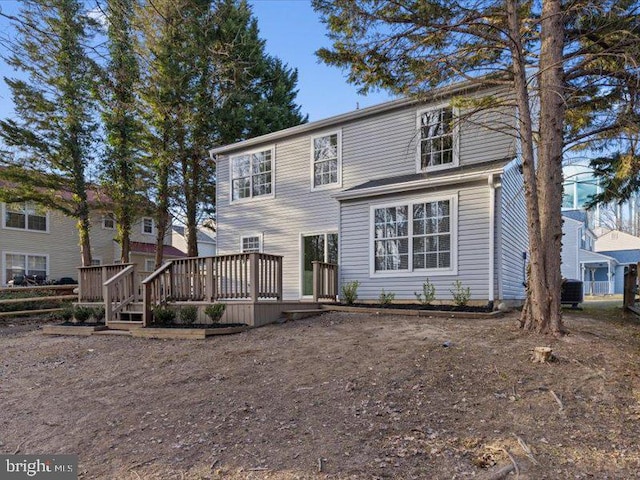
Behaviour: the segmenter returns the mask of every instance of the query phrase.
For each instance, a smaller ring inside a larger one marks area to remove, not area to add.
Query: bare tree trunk
[[[185,180],[185,200],[187,241],[188,257],[194,257],[198,256],[197,234],[197,206],[199,195],[200,174],[199,161],[197,154],[192,154],[188,160],[189,164],[189,172],[184,176]]]
[[[563,330],[561,308],[561,280],[562,219],[561,215],[562,197],[562,183],[563,131],[565,115],[565,100],[563,62],[564,40],[564,17],[560,0],[545,0],[543,4],[541,24],[540,81],[540,142],[537,181],[540,216],[540,226],[544,259],[543,270],[540,275],[544,280],[548,298],[539,300],[548,302],[548,318],[539,320],[536,330],[543,333],[561,334]]]
[[[92,258],[90,242],[90,223],[89,219],[88,208],[85,206],[86,213],[81,213],[78,220],[77,227],[79,235],[80,246],[81,254],[82,266],[90,266],[92,263]]]
[[[520,20],[518,16],[518,0],[507,0],[507,7],[508,23],[512,41],[510,45],[514,68],[514,81],[515,93],[518,110],[518,129],[521,142],[525,200],[529,206],[539,206],[533,139],[533,125],[531,108],[525,68],[525,61],[520,36]],[[543,241],[540,228],[540,212],[538,208],[527,208],[527,221],[530,249],[529,275],[527,281],[527,297],[520,321],[522,328],[542,330],[549,316],[548,291],[544,277],[544,260]]]

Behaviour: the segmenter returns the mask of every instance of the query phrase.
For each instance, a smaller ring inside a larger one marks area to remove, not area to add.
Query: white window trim
[[[299,299],[309,299],[313,297],[313,295],[303,295],[304,281],[304,260],[303,256],[304,248],[304,237],[309,236],[314,236],[325,235],[325,259],[328,255],[328,248],[327,235],[334,234],[338,235],[338,264],[340,260],[340,240],[339,229],[335,228],[331,229],[318,231],[302,232],[299,235],[298,255],[299,261]]]
[[[241,253],[243,253],[243,242],[245,238],[250,238],[257,237],[259,240],[259,252],[257,253],[263,253],[264,244],[263,243],[263,233],[255,233],[253,234],[247,234],[240,236],[239,251]]]
[[[438,104],[423,108],[417,110],[416,117],[417,146],[416,149],[416,173],[422,173],[448,169],[459,166],[460,138],[460,109],[451,106],[449,102]],[[442,109],[449,107],[452,109],[453,128],[452,131],[452,163],[423,168],[421,166],[421,118],[422,114],[431,111]]]
[[[115,230],[116,228],[116,223],[115,216],[111,213],[110,216],[105,214],[106,215],[102,215],[101,224],[102,222],[102,229],[107,230]],[[114,225],[113,227],[109,227],[105,226],[105,220],[106,220],[108,219],[112,220]]]
[[[337,130],[332,130],[319,133],[311,137],[310,146],[310,181],[311,191],[318,191],[338,188],[342,188],[342,129]],[[315,185],[315,179],[314,170],[315,162],[314,157],[315,151],[314,144],[314,140],[318,138],[334,135],[337,135],[337,182],[316,186]]]
[[[229,189],[229,204],[231,205],[258,201],[275,198],[276,186],[276,144],[267,146],[246,151],[238,152],[229,157],[228,165],[229,169],[229,177],[228,181]],[[269,149],[271,152],[271,194],[267,195],[250,196],[250,197],[239,199],[233,199],[233,159],[239,157],[237,156],[250,155],[260,152],[268,151]]]
[[[102,259],[101,257],[97,257],[93,256],[92,258],[92,262],[100,262],[94,266],[98,266],[102,265]]]
[[[48,209],[45,214],[46,220],[46,230],[34,230],[26,228],[22,228],[6,227],[6,203],[2,202],[1,214],[2,218],[1,222],[2,228],[7,230],[25,232],[29,232],[39,234],[46,234],[50,233],[50,212]],[[15,202],[18,203],[27,203],[25,202]]]
[[[2,262],[0,266],[2,269],[2,285],[6,285],[9,280],[6,277],[7,264],[6,266],[7,258],[6,260],[7,255],[14,255],[31,256],[46,257],[46,278],[49,279],[50,275],[50,261],[49,254],[41,253],[30,253],[10,251],[2,251],[2,256],[1,258]]]
[[[458,274],[458,202],[458,192],[434,196],[416,197],[409,200],[375,204],[370,204],[369,233],[369,278],[420,276],[449,276]],[[435,202],[449,199],[450,203],[451,268],[413,269],[413,204]],[[398,207],[407,205],[408,209],[408,270],[380,271],[375,271],[375,209]]]
[[[141,220],[141,233],[144,235],[153,236],[151,235],[156,235],[157,232],[155,219],[152,217],[142,217]],[[145,232],[144,225],[146,219],[150,219],[152,223],[152,232]]]
[[[145,258],[144,261],[144,266],[145,272],[153,272],[155,269],[155,259],[149,258]],[[152,262],[153,264],[152,268],[151,269],[147,269],[148,262]]]

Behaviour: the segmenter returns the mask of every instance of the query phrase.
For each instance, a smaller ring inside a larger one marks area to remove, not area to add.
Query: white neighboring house
[[[205,227],[198,227],[197,232],[197,237],[198,255],[202,257],[212,256],[216,255],[217,248],[215,233]],[[187,234],[186,227],[174,225],[172,228],[172,245],[182,251],[187,253],[188,249]]]

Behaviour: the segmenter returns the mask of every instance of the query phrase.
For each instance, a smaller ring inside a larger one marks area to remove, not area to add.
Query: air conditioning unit
[[[562,282],[561,299],[561,304],[570,304],[573,308],[577,308],[579,304],[583,302],[583,282],[579,280],[571,279],[567,279]]]

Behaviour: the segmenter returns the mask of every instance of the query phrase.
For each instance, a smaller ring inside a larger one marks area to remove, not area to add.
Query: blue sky
[[[261,35],[266,41],[266,48],[269,53],[282,59],[291,67],[299,68],[299,92],[297,100],[302,107],[302,112],[308,114],[311,122],[356,109],[358,104],[361,108],[383,102],[392,98],[385,92],[373,92],[366,96],[358,95],[356,87],[346,82],[346,74],[339,69],[320,63],[314,52],[321,47],[330,45],[325,28],[307,0],[249,0],[257,17]],[[0,81],[0,119],[12,115],[11,97],[5,82]],[[19,1],[0,0],[0,7],[4,13],[15,14],[19,8]],[[13,70],[0,59],[0,77],[14,77]],[[11,26],[5,18],[0,17],[0,36],[10,34]]]

